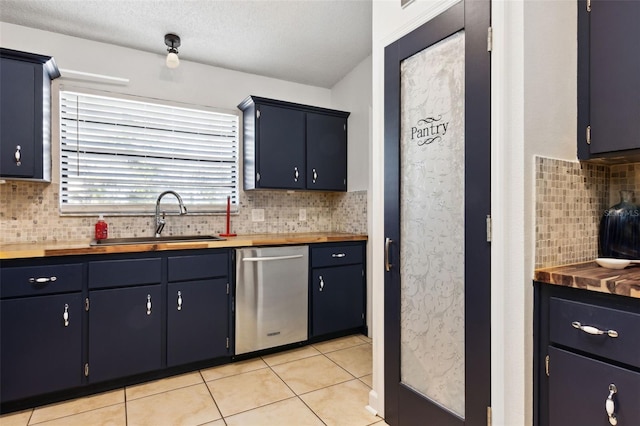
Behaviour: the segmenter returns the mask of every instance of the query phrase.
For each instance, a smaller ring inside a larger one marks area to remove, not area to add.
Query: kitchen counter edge
[[[233,237],[228,237],[224,240],[220,241],[174,242],[136,244],[104,246],[89,246],[90,241],[45,242],[31,243],[0,243],[0,260],[49,257],[57,256],[107,254],[120,253],[135,253],[159,251],[219,248],[233,248],[257,246],[267,246],[357,241],[365,241],[369,238],[363,234],[339,233],[293,233],[289,234],[250,234]]]
[[[534,280],[546,284],[575,288],[604,293],[623,296],[640,299],[640,266],[634,266],[619,270],[603,268],[593,261],[568,265],[536,269],[534,272]]]

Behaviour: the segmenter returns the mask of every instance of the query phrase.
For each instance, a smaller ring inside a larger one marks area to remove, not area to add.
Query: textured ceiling
[[[286,1],[268,0],[0,0],[0,21],[156,53],[165,52],[164,34],[172,32],[181,36],[180,59],[322,87],[330,88],[371,53],[371,0],[290,0]]]

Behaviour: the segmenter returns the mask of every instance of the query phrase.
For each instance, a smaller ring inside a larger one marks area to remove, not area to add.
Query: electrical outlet
[[[307,218],[306,213],[306,209],[302,208],[300,208],[299,211],[299,221],[306,221]]]
[[[255,222],[262,222],[265,220],[264,215],[264,209],[252,209],[252,221]]]

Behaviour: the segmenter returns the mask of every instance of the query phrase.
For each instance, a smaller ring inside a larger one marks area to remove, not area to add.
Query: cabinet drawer
[[[311,248],[311,262],[312,268],[329,266],[333,266],[349,264],[362,263],[363,259],[363,246],[359,244],[355,245],[320,246]]]
[[[48,265],[28,267],[13,267],[0,269],[0,294],[1,298],[50,294],[76,291],[80,291],[82,287],[82,264],[67,264],[63,265]]]
[[[640,425],[640,405],[637,400],[640,393],[640,373],[615,366],[549,346],[549,421],[540,423],[552,426],[577,425],[603,426],[610,425],[605,405],[609,392],[610,383],[615,385],[617,391],[612,397],[615,407],[615,414],[619,425]]]
[[[219,252],[221,253],[168,257],[168,280],[171,282],[201,279],[224,276],[228,275],[228,252]]]
[[[638,339],[638,330],[640,330],[640,313],[635,313],[589,304],[571,301],[559,298],[550,298],[550,340],[555,343],[620,362],[640,368],[640,339]],[[603,330],[605,334],[591,334],[587,332],[597,330]],[[584,331],[576,327],[578,324],[589,327]],[[612,337],[613,332],[617,333],[617,337]],[[610,329],[612,333],[607,334]]]
[[[131,259],[121,260],[99,261],[89,263],[89,289],[112,287],[160,283],[161,279],[161,259],[156,258],[150,259]]]

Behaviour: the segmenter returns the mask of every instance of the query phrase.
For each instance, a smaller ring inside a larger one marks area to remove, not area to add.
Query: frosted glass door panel
[[[401,239],[400,249],[401,299],[401,382],[459,416],[464,417],[465,403],[464,315],[465,227],[464,216],[465,212],[464,67],[465,46],[463,30],[403,61],[401,68]]]

